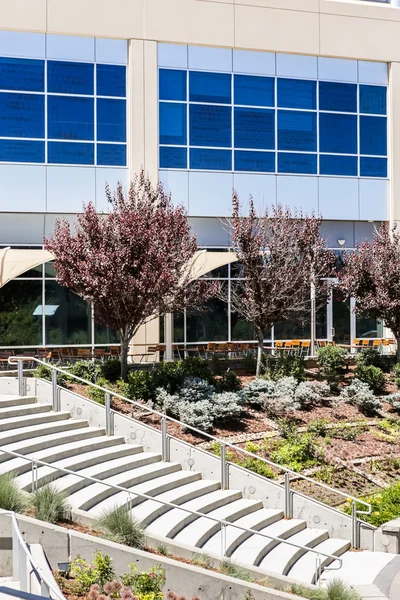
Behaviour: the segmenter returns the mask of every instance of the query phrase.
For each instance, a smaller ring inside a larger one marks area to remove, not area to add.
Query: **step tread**
[[[24,443],[29,449],[29,444],[33,444],[33,438],[40,439],[40,446],[44,445],[43,439],[45,431],[51,431],[51,439],[58,443],[59,439],[59,433],[65,431],[77,430],[88,426],[87,420],[83,420],[65,419],[67,420],[50,423],[38,424],[27,427],[20,428],[4,432],[0,432],[0,446],[1,446],[19,453],[19,451],[13,448],[18,444]],[[94,427],[93,430],[102,431]]]
[[[270,571],[277,572],[284,575],[300,557],[306,553],[306,550],[302,550],[286,544],[280,544],[268,553],[268,554],[261,562],[259,567]],[[321,529],[307,528],[290,537],[289,541],[301,546],[314,547],[328,538],[328,534],[327,530]]]
[[[52,411],[47,413],[41,413],[37,415],[29,415],[25,417],[21,416],[8,418],[0,420],[0,434],[6,433],[7,431],[14,430],[18,430],[36,425],[41,427],[46,423],[51,423],[63,420],[69,420],[71,417],[70,413],[66,411],[54,412]]]
[[[316,554],[313,552],[307,552],[296,562],[289,572],[289,576],[303,582],[313,583],[316,575]],[[340,556],[346,552],[350,547],[351,543],[347,540],[336,538],[329,538],[314,547],[314,550],[337,556]],[[322,566],[327,565],[331,563],[330,559],[321,556],[321,562]]]
[[[36,396],[29,396],[7,395],[0,395],[0,409],[10,406],[20,406],[29,404],[33,404],[37,402]]]
[[[0,403],[0,421],[14,417],[19,419],[26,416],[36,414],[40,414],[52,411],[52,406],[48,404],[31,403],[22,405],[2,407]]]

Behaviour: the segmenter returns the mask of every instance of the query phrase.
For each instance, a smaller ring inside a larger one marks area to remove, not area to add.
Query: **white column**
[[[173,342],[173,313],[167,313],[164,317],[164,336],[166,348],[165,357],[165,361],[173,361],[173,347],[172,349]]]

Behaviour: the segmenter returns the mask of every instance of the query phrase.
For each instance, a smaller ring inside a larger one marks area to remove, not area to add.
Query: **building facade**
[[[400,12],[396,2],[321,0],[108,0],[16,0],[11,4],[0,1],[0,246],[39,247],[52,232],[57,217],[73,221],[84,203],[93,202],[99,210],[107,210],[104,187],[128,180],[142,168],[163,182],[176,204],[184,204],[201,247],[222,251],[229,250],[229,230],[225,221],[231,212],[232,190],[236,188],[245,211],[250,194],[259,210],[278,203],[323,216],[323,233],[330,247],[339,252],[370,236],[381,223],[400,221]],[[112,333],[96,325],[91,308],[55,282],[51,264],[26,273],[0,291],[0,347],[106,344],[115,341]],[[231,313],[229,306],[214,300],[203,315],[174,315],[174,342],[191,342],[253,340],[252,327]],[[318,337],[346,341],[359,337],[382,337],[382,324],[358,319],[333,291],[332,300],[319,316]],[[309,338],[308,327],[284,322],[265,334],[267,339]],[[240,266],[232,264],[209,274],[233,284],[241,277]],[[159,323],[153,323],[138,336],[137,343],[156,343],[159,339]]]

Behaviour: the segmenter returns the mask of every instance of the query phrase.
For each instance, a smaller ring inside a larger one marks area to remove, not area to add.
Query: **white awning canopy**
[[[27,271],[46,262],[53,260],[52,254],[46,250],[18,249],[4,248],[6,249],[0,249],[0,287]]]
[[[189,276],[191,280],[196,280],[210,272],[218,268],[237,261],[237,257],[235,253],[222,251],[223,252],[199,251],[194,256],[192,262],[189,267]]]

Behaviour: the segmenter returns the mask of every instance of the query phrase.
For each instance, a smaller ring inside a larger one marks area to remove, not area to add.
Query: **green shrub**
[[[129,371],[126,382],[118,381],[118,386],[120,389],[122,394],[126,395],[129,399],[147,401],[155,396],[155,390],[150,373],[147,371],[141,370],[143,371]]]
[[[295,395],[295,400],[301,404],[301,408],[309,408],[313,406],[320,406],[325,403],[330,394],[330,387],[326,382],[312,381],[305,381],[300,383],[296,390]]]
[[[371,347],[360,349],[362,350],[356,354],[355,358],[357,366],[373,366],[378,367],[382,369],[384,365],[384,360],[383,362],[382,356],[375,348]]]
[[[239,567],[233,562],[230,560],[224,560],[220,565],[220,571],[224,574],[228,576],[247,581],[251,581],[251,578],[248,572],[243,569]]]
[[[400,363],[398,363],[394,365],[392,372],[395,378],[395,382],[399,389],[400,389]]]
[[[387,522],[400,517],[400,482],[397,482],[376,494],[363,497],[362,499],[371,504],[372,510],[370,515],[362,515],[362,519],[375,526],[378,527]],[[351,502],[348,502],[344,508],[344,510],[347,514],[351,514]],[[361,510],[365,510],[364,504],[357,507]]]
[[[15,473],[5,473],[0,476],[0,508],[9,511],[14,511],[21,514],[27,506],[29,501],[27,496],[18,486],[15,480]]]
[[[356,406],[364,413],[371,416],[381,409],[382,403],[380,399],[374,395],[368,384],[359,380],[356,377],[349,386],[342,392],[341,397],[347,402]]]
[[[51,381],[52,377],[52,369],[44,365],[39,364],[33,373],[34,377],[46,380]],[[57,384],[62,387],[67,387],[67,382],[69,381],[68,376],[61,373],[57,373]],[[61,368],[63,366],[58,363],[53,365]]]
[[[298,428],[296,423],[292,419],[288,418],[282,418],[277,421],[277,426],[280,436],[284,439],[292,439],[296,437]]]
[[[264,405],[265,397],[271,397],[275,395],[275,382],[266,379],[258,378],[247,383],[240,392],[240,396],[244,404],[252,405],[257,408],[262,408]]]
[[[355,373],[356,377],[361,381],[368,384],[372,390],[376,394],[381,394],[385,389],[386,382],[384,374],[380,368],[375,366],[371,365],[366,366],[358,364]]]
[[[80,360],[71,365],[69,369],[70,373],[85,380],[90,382],[95,383],[100,373],[100,366],[96,363],[89,360]]]
[[[112,509],[104,513],[97,523],[98,528],[108,535],[106,536],[113,541],[124,544],[131,547],[140,548],[144,547],[144,528],[131,514],[128,505],[116,506]]]
[[[305,363],[305,359],[301,356],[282,351],[279,351],[275,356],[269,354],[264,356],[264,368],[265,376],[271,379],[276,380],[285,377],[293,377],[298,381],[304,381]]]
[[[338,346],[328,345],[317,350],[317,361],[320,369],[324,377],[330,382],[334,382],[342,370],[348,357],[348,353],[345,348]]]
[[[318,447],[313,436],[307,433],[282,441],[277,449],[270,454],[271,460],[276,463],[289,468],[294,471],[299,472],[303,469],[312,467],[316,465],[318,461],[316,456]]]
[[[148,571],[140,571],[134,562],[129,565],[129,572],[122,577],[122,583],[141,597],[149,593],[149,598],[156,600],[163,598],[162,589],[165,583],[165,571],[158,565]]]
[[[78,582],[81,593],[87,592],[93,584],[99,584],[102,588],[105,583],[114,579],[115,577],[115,572],[112,563],[112,559],[107,555],[103,555],[101,552],[97,551],[94,559],[93,564],[88,563],[78,554],[70,566],[70,576]]]
[[[93,387],[89,387],[88,392],[90,399],[102,405],[106,404],[105,403],[105,392],[104,392]],[[109,388],[109,382],[103,378],[99,377],[96,382],[96,385],[107,388]]]
[[[213,384],[214,382],[214,375],[221,375],[224,370],[220,361],[219,357],[212,358],[211,361],[200,357],[189,357],[180,362],[180,367],[185,377],[195,377],[203,379]]]
[[[50,484],[47,484],[32,493],[32,505],[37,519],[51,523],[55,523],[66,517],[69,509],[66,499],[65,494],[57,489],[56,487]]]
[[[325,419],[316,419],[316,420],[310,423],[307,428],[307,432],[308,432],[317,436],[324,437],[326,437],[328,433],[329,429],[328,424],[329,426],[329,421]]]
[[[215,386],[218,392],[239,392],[242,388],[242,384],[240,379],[233,370],[228,369],[223,372],[219,378],[215,380]]]
[[[101,377],[111,382],[115,382],[119,379],[121,372],[121,361],[117,358],[110,358],[100,365],[100,373]]]

